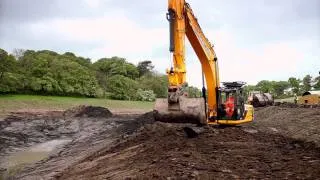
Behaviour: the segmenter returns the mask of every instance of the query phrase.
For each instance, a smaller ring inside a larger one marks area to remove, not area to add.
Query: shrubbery
[[[152,101],[157,97],[165,97],[167,89],[167,79],[165,75],[157,74],[153,72],[153,66],[150,61],[142,61],[136,66],[125,59],[120,57],[104,58],[100,59],[93,64],[89,58],[78,57],[74,54],[70,52],[62,54],[47,50],[39,51],[25,50],[27,51],[18,50],[19,54],[14,56],[9,54],[4,50],[0,49],[0,94],[15,93],[51,95],[102,97],[123,100],[131,100]]]
[[[152,90],[146,90],[138,89],[137,94],[137,100],[144,101],[155,101],[156,97],[156,96]]]

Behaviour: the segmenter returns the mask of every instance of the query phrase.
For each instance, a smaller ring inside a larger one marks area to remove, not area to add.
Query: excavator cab
[[[225,82],[223,83],[224,87],[220,87],[218,90],[218,114],[217,118],[223,120],[227,119],[232,120],[236,120],[243,119],[245,116],[245,109],[243,92],[243,88],[242,87],[246,84],[243,82]]]

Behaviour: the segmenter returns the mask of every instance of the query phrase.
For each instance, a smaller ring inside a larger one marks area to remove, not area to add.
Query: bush
[[[122,75],[115,75],[108,79],[107,90],[110,94],[111,92],[111,97],[112,99],[125,100],[137,100],[137,96],[138,84],[137,82],[129,78]]]
[[[155,101],[156,97],[155,93],[151,90],[146,90],[138,89],[137,94],[137,100],[142,101],[148,101],[150,102]]]
[[[166,98],[167,96],[168,81],[167,76],[163,75],[152,74],[148,74],[146,75],[141,77],[139,80],[140,87],[145,90],[151,90],[155,93],[157,98]]]

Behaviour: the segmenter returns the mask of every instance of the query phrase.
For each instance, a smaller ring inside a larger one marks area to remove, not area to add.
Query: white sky
[[[47,49],[62,53],[69,51],[81,56],[88,57],[95,61],[100,58],[115,56],[125,57],[128,61],[136,64],[143,60],[151,60],[156,67],[157,71],[164,73],[166,68],[170,66],[168,46],[169,37],[168,30],[168,23],[165,17],[167,9],[167,0],[158,1],[144,0],[127,1],[123,0],[71,0],[67,1],[59,0],[52,1],[34,0],[25,1],[21,0],[0,0],[0,47],[10,52],[15,48],[40,50]],[[220,71],[220,77],[222,81],[230,81],[239,80],[254,84],[261,80],[286,80],[292,76],[301,78],[307,74],[316,76],[320,70],[320,0],[270,0],[266,1],[262,0],[188,0],[194,11],[205,34],[214,45],[219,59]],[[189,43],[187,43],[187,75],[189,84],[201,87],[201,71],[199,62]]]

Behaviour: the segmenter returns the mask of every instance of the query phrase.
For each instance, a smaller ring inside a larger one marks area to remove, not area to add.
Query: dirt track
[[[144,178],[165,179],[237,179],[260,178],[275,179],[320,179],[320,170],[319,127],[320,113],[318,109],[270,107],[257,110],[255,123],[240,127],[209,127],[197,128],[203,132],[193,139],[186,136],[187,128],[193,125],[156,123],[153,122],[151,113],[143,115],[114,115],[109,117],[104,114],[96,114],[92,117],[88,117],[87,111],[78,117],[73,111],[56,115],[54,119],[63,121],[61,119],[77,124],[78,129],[69,135],[73,140],[62,148],[57,150],[47,158],[33,165],[28,165],[19,173],[14,176],[19,179],[43,178],[64,179],[140,179]],[[59,125],[50,131],[57,132],[55,129],[63,129],[75,127]],[[3,147],[0,151],[4,154],[8,154],[8,148],[16,146],[7,144],[10,147]],[[24,113],[25,119],[33,120],[30,115]],[[42,139],[47,140],[46,133]],[[0,130],[3,133],[3,126]]]

